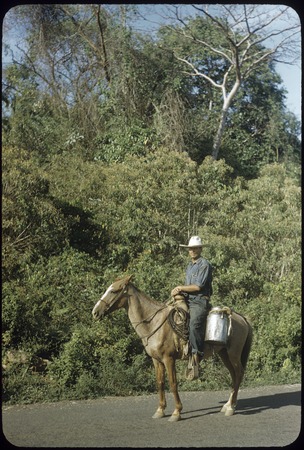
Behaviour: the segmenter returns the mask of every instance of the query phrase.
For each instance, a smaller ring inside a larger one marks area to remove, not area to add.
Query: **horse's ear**
[[[127,276],[125,280],[126,284],[128,284],[133,277],[133,274],[132,274],[128,276]]]
[[[120,278],[116,279],[112,285],[112,291],[115,292],[127,286],[133,276],[133,274],[122,278]]]

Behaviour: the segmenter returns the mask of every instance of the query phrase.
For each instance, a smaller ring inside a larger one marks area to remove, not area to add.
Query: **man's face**
[[[194,260],[195,260],[199,258],[201,254],[202,250],[202,247],[193,247],[189,248],[189,255],[193,261]]]

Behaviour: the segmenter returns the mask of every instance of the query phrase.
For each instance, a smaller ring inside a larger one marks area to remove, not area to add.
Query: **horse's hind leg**
[[[219,355],[230,373],[232,380],[232,384],[233,388],[229,398],[228,402],[222,407],[221,412],[225,412],[225,416],[230,416],[234,414],[237,402],[237,397],[240,384],[244,375],[244,371],[242,365],[240,361],[231,361],[228,353],[226,349],[224,349],[219,352]]]
[[[165,368],[164,364],[153,358],[153,362],[155,369],[157,387],[159,395],[159,404],[158,408],[155,413],[152,417],[155,418],[161,418],[165,416],[165,412],[164,411],[166,407],[165,388]]]

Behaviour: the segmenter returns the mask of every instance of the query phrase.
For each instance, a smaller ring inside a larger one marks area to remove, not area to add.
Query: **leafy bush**
[[[36,260],[41,255],[47,257],[60,252],[61,248],[65,246],[68,235],[67,225],[60,211],[55,206],[49,193],[49,183],[45,175],[29,152],[19,150],[12,148],[3,148],[3,155],[3,220],[2,224],[3,240],[3,267],[4,279],[18,277],[18,273],[29,263]]]
[[[118,313],[110,320],[106,319],[102,322],[89,327],[77,325],[69,342],[65,344],[62,352],[52,363],[50,367],[50,377],[58,383],[65,395],[81,398],[104,395],[129,394],[135,392],[147,392],[153,390],[155,385],[154,372],[151,377],[151,367],[147,363],[148,357],[142,353],[142,349],[135,333],[131,332],[128,320],[125,314]]]
[[[42,237],[45,228],[47,239],[46,245],[28,246],[26,260],[20,251],[11,255],[3,288],[3,328],[4,356],[13,349],[27,352],[30,358],[46,358],[50,361],[43,373],[34,373],[30,366],[18,365],[7,367],[4,372],[4,401],[37,401],[41,399],[80,398],[155,391],[153,364],[146,354],[124,311],[119,311],[99,323],[92,323],[91,310],[96,301],[117,276],[133,273],[136,286],[158,301],[167,300],[173,287],[183,281],[188,257],[186,251],[179,251],[178,244],[186,242],[190,234],[201,234],[204,244],[203,253],[214,266],[214,294],[211,303],[227,305],[248,316],[254,328],[254,340],[245,380],[248,385],[276,382],[297,381],[300,373],[301,325],[300,317],[301,271],[300,245],[301,241],[300,202],[300,188],[295,180],[288,175],[284,166],[277,164],[265,166],[257,179],[247,181],[242,178],[235,178],[230,167],[223,161],[213,161],[207,157],[199,167],[184,154],[160,149],[140,158],[131,155],[122,162],[104,166],[99,162],[82,162],[78,156],[71,160],[64,155],[54,158],[48,173],[42,173],[31,158],[21,157],[21,167],[28,165],[29,180],[25,175],[9,178],[9,186],[20,179],[19,196],[11,195],[11,204],[7,210],[6,236],[14,236],[17,219],[24,224],[33,211],[41,216],[38,205],[54,207],[54,219],[46,214],[34,231]],[[230,384],[229,372],[214,358],[206,364],[203,379],[191,385],[182,379],[185,363],[178,364],[182,389],[207,388],[217,389]],[[33,208],[27,206],[30,199],[21,190],[30,180],[34,180],[31,186]],[[13,157],[9,171],[13,174],[20,164],[18,157]],[[19,214],[12,214],[16,206]],[[46,188],[40,191],[39,183]]]
[[[69,340],[74,325],[80,323],[91,323],[91,314],[90,309],[98,295],[100,278],[95,261],[83,254],[71,249],[64,252],[59,256],[54,256],[46,261],[42,259],[36,264],[29,265],[24,273],[22,280],[3,283],[3,332],[6,338],[6,345],[32,347],[38,355],[42,354],[48,357],[57,354],[62,344]]]

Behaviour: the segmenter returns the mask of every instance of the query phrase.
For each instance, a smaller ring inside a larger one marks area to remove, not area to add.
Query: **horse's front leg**
[[[153,358],[153,362],[155,369],[157,387],[159,395],[159,406],[155,413],[152,417],[155,418],[161,418],[165,416],[165,412],[164,411],[166,407],[165,388],[165,369],[164,364]]]
[[[178,392],[178,388],[176,372],[175,360],[171,357],[167,357],[164,361],[165,366],[167,371],[170,387],[171,391],[173,394],[175,402],[175,409],[173,413],[169,419],[170,422],[175,422],[180,420],[181,418],[182,405]]]

